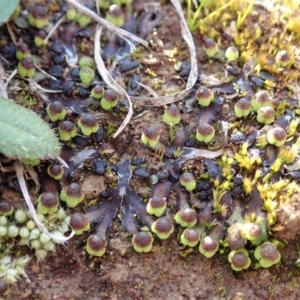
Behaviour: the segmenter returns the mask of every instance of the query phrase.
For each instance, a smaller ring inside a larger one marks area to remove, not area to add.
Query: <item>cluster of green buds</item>
[[[18,243],[20,246],[25,245],[35,249],[35,253],[38,260],[39,261],[44,259],[49,251],[55,251],[55,243],[60,243],[60,241],[51,238],[48,234],[41,231],[33,220],[30,212],[22,209],[13,210],[11,206],[5,201],[1,201],[0,206],[2,208],[0,212],[0,241],[6,243],[10,238],[19,239]],[[66,213],[66,211],[62,208],[58,208],[58,197],[50,193],[43,193],[38,200],[38,205],[37,209],[39,213],[37,215],[39,220],[49,231],[52,235],[60,237],[63,236],[65,232],[69,231],[69,226],[68,226],[70,218]]]
[[[79,63],[78,63],[80,68],[79,75],[80,79],[83,84],[88,86],[94,81],[96,65],[92,57],[84,56],[80,58]]]

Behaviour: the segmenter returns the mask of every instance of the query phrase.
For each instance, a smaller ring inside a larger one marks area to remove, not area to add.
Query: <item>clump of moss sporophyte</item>
[[[39,29],[41,29],[48,26],[49,22],[49,19],[47,7],[43,5],[36,5],[29,8],[28,17],[28,21],[30,25]]]
[[[171,104],[170,106],[166,108],[162,117],[163,122],[167,123],[169,125],[177,125],[179,122],[180,124],[181,116],[180,112],[178,108],[175,104]]]
[[[78,63],[79,67],[81,68],[88,67],[94,69],[92,70],[96,70],[96,66],[95,62],[93,58],[88,56],[84,56],[82,57],[81,57]]]
[[[275,264],[277,264],[281,259],[281,255],[277,248],[275,244],[271,242],[266,242],[256,248],[254,252],[254,257],[258,260],[260,265],[264,268],[268,268]]]
[[[79,76],[81,81],[84,85],[88,86],[92,83],[94,79],[95,73],[93,69],[89,67],[82,67],[79,72]]]
[[[149,199],[149,200],[146,207],[148,213],[157,217],[158,217],[162,216],[165,211],[167,206],[167,202],[165,197],[163,198],[154,196]]]
[[[66,120],[61,122],[60,121],[59,127],[58,127],[60,139],[63,141],[68,141],[77,135],[77,131],[76,127],[74,123],[68,120]]]
[[[84,194],[81,189],[81,187],[76,183],[74,182],[68,185],[63,188],[60,194],[60,199],[65,202],[68,206],[69,207],[73,208],[77,206],[80,202],[82,202],[84,198]]]
[[[47,114],[51,122],[55,122],[59,120],[63,120],[66,116],[66,110],[63,104],[59,101],[56,101],[49,103],[46,109]]]
[[[251,106],[251,101],[246,98],[240,98],[235,104],[234,108],[235,116],[238,118],[247,117],[250,113],[252,111]]]
[[[259,90],[261,91],[256,92],[252,98],[251,101],[251,105],[253,110],[257,112],[261,107],[270,106],[272,105],[272,100],[268,92],[264,90]]]
[[[86,248],[87,253],[93,256],[97,256],[99,257],[103,256],[106,250],[107,242],[107,240],[99,235],[95,234],[88,237]]]
[[[188,192],[193,191],[196,187],[196,182],[195,178],[193,174],[189,172],[184,172],[180,177],[180,181],[181,185],[185,187]]]
[[[97,132],[99,128],[99,125],[94,115],[90,113],[86,113],[82,115],[81,115],[77,123],[79,127],[84,135],[89,136],[93,133]]]
[[[161,239],[166,239],[172,234],[174,230],[174,226],[171,219],[169,217],[165,216],[163,217],[161,217],[154,222],[151,226],[151,230]]]
[[[133,247],[136,252],[143,253],[143,252],[146,253],[151,251],[154,239],[151,233],[149,232],[144,231],[140,231],[140,232],[135,233],[132,238],[132,241]]]
[[[196,133],[196,137],[197,141],[202,142],[207,144],[211,142],[213,139],[215,135],[215,130],[213,126],[207,123],[203,122],[200,121],[199,125],[198,125]]]
[[[194,209],[190,208],[183,208],[185,209],[180,209],[176,214],[174,218],[174,219],[178,225],[179,223],[182,227],[186,227],[191,228],[196,225],[197,221],[197,217],[196,212]]]
[[[141,136],[141,140],[143,143],[144,144],[151,147],[155,147],[158,143],[160,138],[160,131],[156,126],[152,125],[148,125],[144,130]]]
[[[72,215],[70,221],[70,226],[77,236],[78,235],[82,234],[84,231],[88,231],[90,228],[90,224],[89,220],[82,214],[80,213],[76,213]]]
[[[46,37],[47,37],[47,33],[43,30],[39,30],[36,34],[34,38],[34,44],[39,48],[47,45],[48,43],[48,41],[45,41]]]
[[[92,89],[91,93],[91,97],[93,97],[95,99],[100,100],[103,96],[105,91],[104,89],[101,85],[97,85]]]
[[[124,25],[124,15],[122,11],[118,5],[113,4],[113,5],[110,6],[108,11],[106,13],[106,20],[116,26],[121,27]]]
[[[251,259],[249,258],[249,254],[247,250],[243,248],[244,249],[235,250],[231,251],[228,256],[228,261],[230,262],[231,266],[234,271],[241,271],[249,268],[251,264]]]
[[[40,195],[38,199],[37,211],[41,214],[51,214],[55,213],[58,209],[59,201],[58,196],[57,196],[54,194],[49,192],[45,192]]]
[[[268,125],[273,123],[275,120],[275,111],[273,107],[269,106],[265,106],[258,109],[257,114],[257,121],[260,123]]]
[[[53,163],[47,168],[47,172],[49,176],[56,180],[60,180],[62,177],[64,173],[64,168],[59,164]]]
[[[21,58],[20,63],[19,61],[17,69],[18,69],[18,74],[22,77],[26,77],[30,78],[34,76],[35,72],[35,67],[33,59],[30,57],[26,57],[22,59]]]
[[[180,241],[183,245],[191,247],[195,247],[199,242],[201,237],[200,231],[195,228],[186,228],[183,232],[180,237]]]
[[[203,237],[200,243],[199,250],[199,252],[205,256],[205,257],[210,258],[215,255],[219,248],[219,244],[218,241],[217,241],[208,235],[204,237]]]
[[[283,128],[279,127],[275,127],[268,130],[267,135],[267,139],[268,143],[274,145],[278,147],[282,146],[285,142],[287,138],[287,134],[285,130]]]
[[[217,43],[212,39],[210,38],[206,38],[208,39],[205,39],[203,46],[205,53],[209,58],[214,57],[218,52],[219,48]]]
[[[31,57],[31,54],[29,49],[27,45],[28,44],[22,43],[18,45],[16,49],[17,50],[16,53],[16,57],[19,61],[26,57]]]
[[[210,89],[204,86],[202,86],[197,89],[196,94],[195,96],[197,100],[199,105],[204,106],[204,107],[209,106],[209,105],[213,100],[214,102],[214,92]]]
[[[110,110],[118,105],[119,97],[118,93],[113,90],[114,89],[107,88],[109,89],[106,89],[102,97],[100,102],[101,106],[104,110]]]
[[[225,58],[230,62],[236,61],[239,57],[239,52],[237,48],[233,46],[228,47],[225,51]]]

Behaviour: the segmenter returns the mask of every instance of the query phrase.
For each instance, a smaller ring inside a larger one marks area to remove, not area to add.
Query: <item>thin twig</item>
[[[132,102],[129,96],[126,92],[113,78],[106,68],[101,56],[100,53],[101,48],[100,47],[100,39],[102,30],[102,26],[98,25],[96,29],[94,43],[94,57],[97,67],[98,70],[101,76],[107,85],[113,89],[118,93],[122,95],[127,98],[129,105],[129,107],[127,115],[123,121],[121,125],[116,132],[113,137],[117,137],[123,130],[131,119],[133,112]]]

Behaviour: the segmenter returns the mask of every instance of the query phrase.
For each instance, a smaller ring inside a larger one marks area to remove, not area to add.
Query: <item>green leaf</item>
[[[49,127],[47,123],[42,120],[36,113],[17,104],[12,100],[3,98],[0,98],[0,152],[4,153],[6,156],[14,158],[22,158],[35,159],[39,158],[43,159],[48,158],[54,158],[58,156],[61,148],[59,142],[54,133]]]
[[[0,3],[0,25],[8,20],[9,18],[12,14],[19,3],[19,0],[1,0]]]

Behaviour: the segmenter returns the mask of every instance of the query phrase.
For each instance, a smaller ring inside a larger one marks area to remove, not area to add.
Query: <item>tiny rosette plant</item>
[[[268,268],[275,264],[277,264],[281,259],[281,255],[277,248],[277,247],[274,243],[270,242],[266,242],[256,248],[254,252],[255,257],[263,268]]]
[[[205,256],[205,257],[210,258],[218,251],[219,247],[219,242],[209,236],[204,236],[206,237],[202,238],[199,248],[199,252]]]
[[[249,254],[247,250],[243,248],[244,249],[235,250],[231,251],[228,256],[228,261],[230,262],[231,266],[231,268],[235,271],[241,271],[250,267],[251,263],[251,259],[249,258]]]
[[[150,232],[142,231],[140,232],[138,232],[133,235],[132,240],[133,247],[136,252],[142,253],[146,253],[151,251],[154,239],[151,233]]]
[[[86,250],[88,254],[99,257],[103,256],[106,250],[107,242],[107,240],[99,235],[95,234],[90,236],[89,237],[87,241]]]

